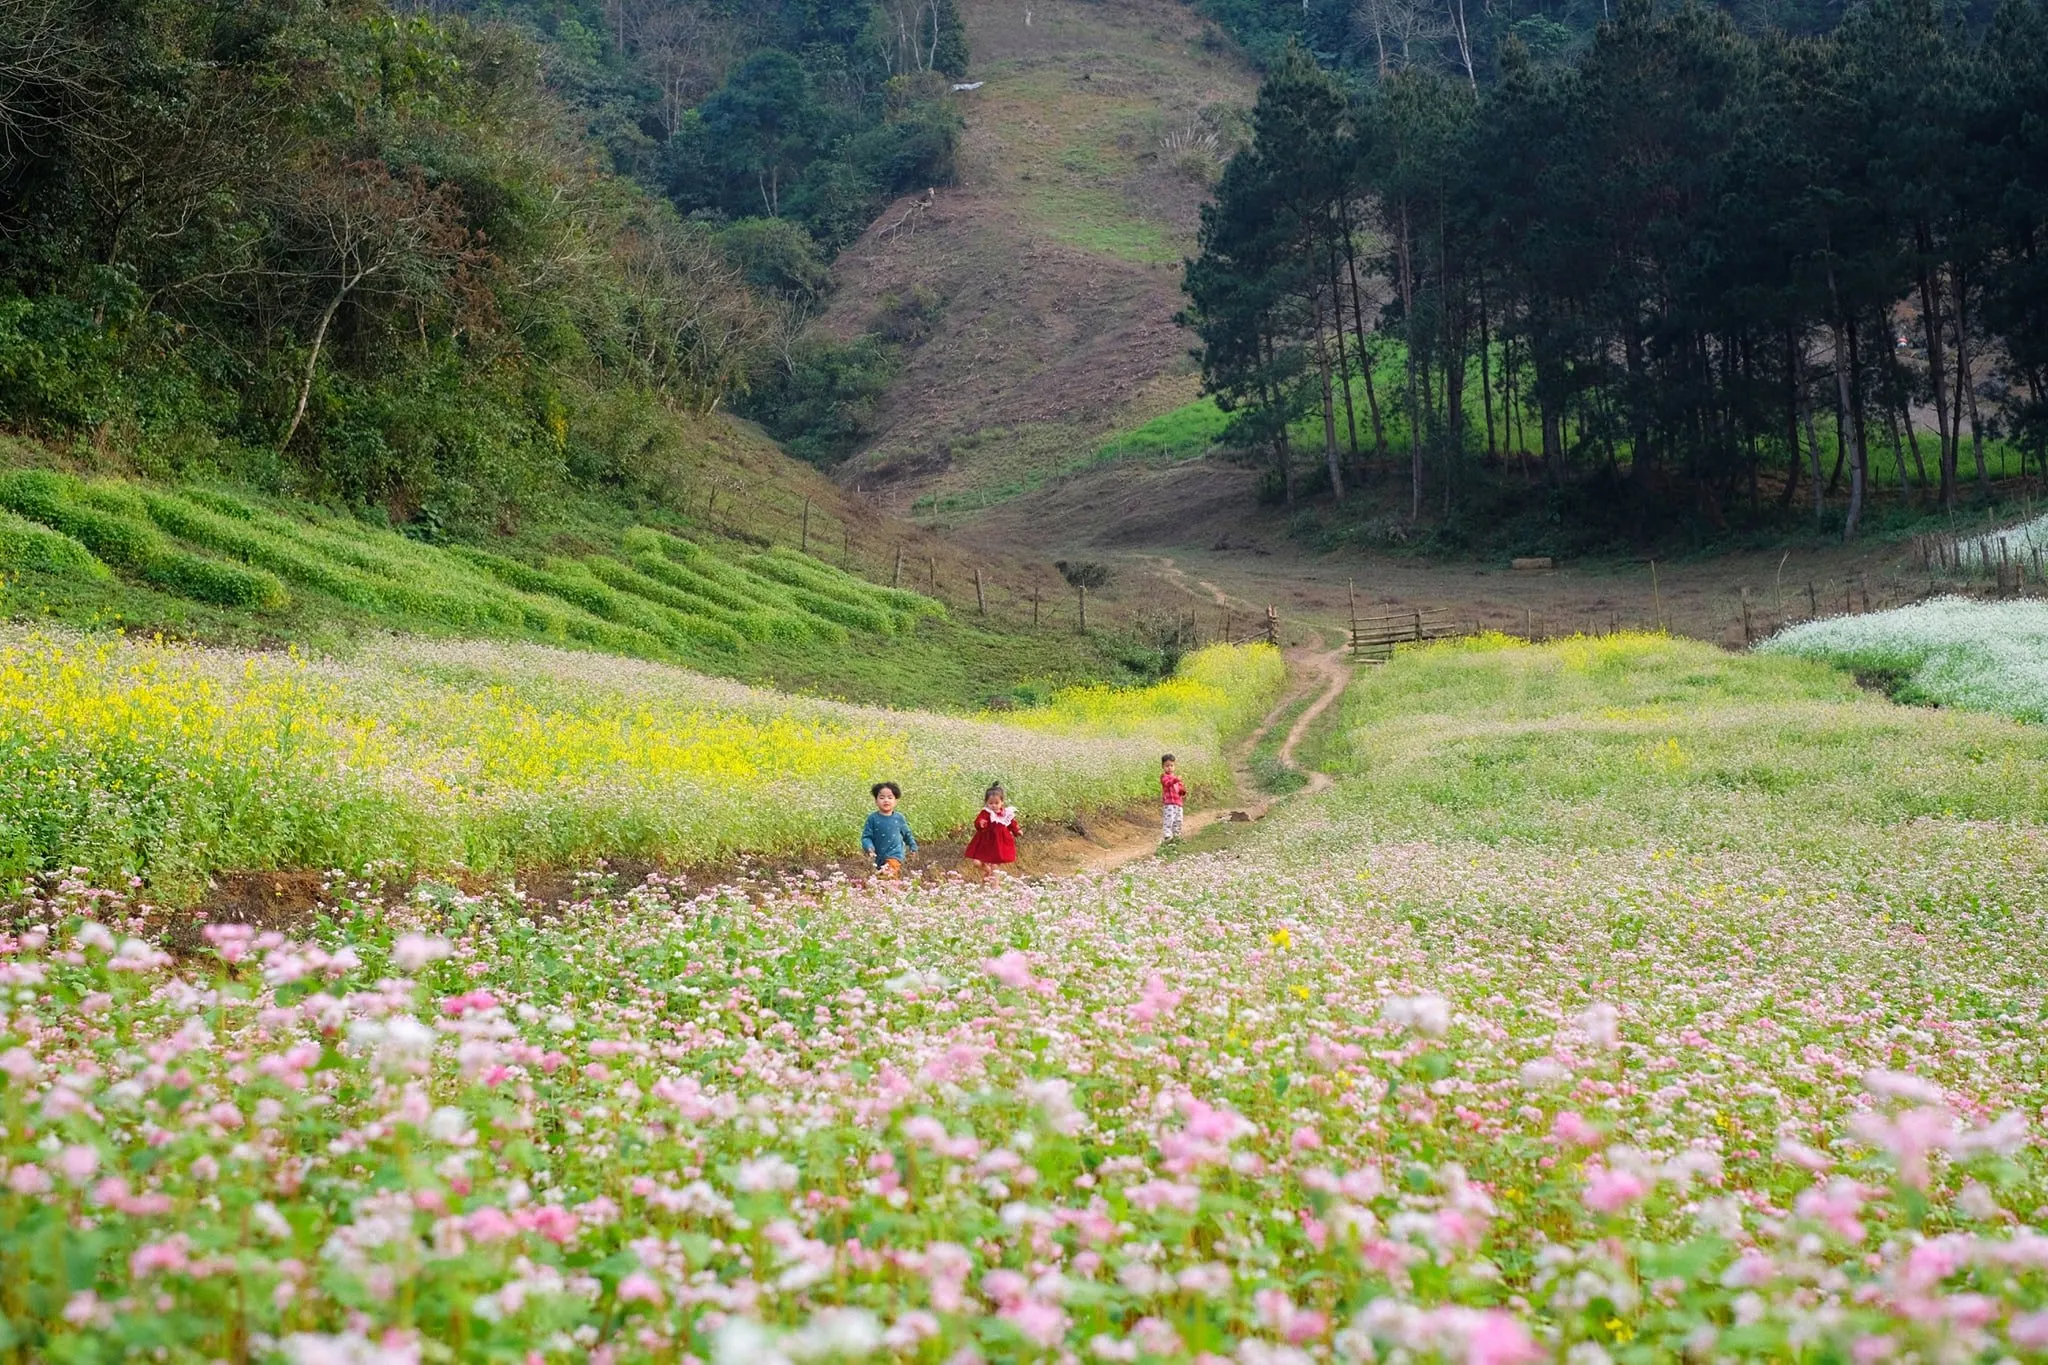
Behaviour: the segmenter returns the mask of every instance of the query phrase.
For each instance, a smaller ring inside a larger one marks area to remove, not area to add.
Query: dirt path
[[[1277,759],[1288,770],[1305,774],[1307,785],[1294,795],[1309,795],[1329,789],[1333,781],[1327,773],[1301,768],[1296,750],[1312,725],[1340,698],[1351,676],[1344,649],[1326,650],[1299,647],[1286,652],[1294,681],[1261,723],[1229,756],[1238,787],[1248,792],[1256,788],[1248,759],[1289,709],[1307,695],[1315,698],[1292,723],[1278,750]],[[1110,871],[1157,853],[1160,839],[1149,833],[1099,850],[1083,858],[1073,871]],[[1183,826],[1184,838],[1221,821],[1249,822],[1261,819],[1288,797],[1260,796],[1246,806],[1190,812]]]

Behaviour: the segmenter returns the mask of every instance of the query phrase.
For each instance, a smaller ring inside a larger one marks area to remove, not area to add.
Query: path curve
[[[1308,785],[1292,795],[1311,795],[1328,789],[1334,781],[1325,771],[1302,769],[1296,751],[1311,726],[1340,698],[1351,677],[1344,648],[1322,651],[1303,647],[1287,651],[1288,665],[1299,681],[1284,692],[1259,726],[1228,755],[1239,788],[1248,792],[1255,786],[1248,765],[1249,757],[1289,707],[1314,690],[1315,699],[1292,724],[1276,755],[1285,769],[1306,775]],[[1158,838],[1146,835],[1106,848],[1085,858],[1075,872],[1112,871],[1158,852]],[[1192,812],[1186,817],[1183,834],[1188,836],[1215,823],[1242,815],[1247,822],[1262,819],[1287,796],[1260,796],[1249,806]]]

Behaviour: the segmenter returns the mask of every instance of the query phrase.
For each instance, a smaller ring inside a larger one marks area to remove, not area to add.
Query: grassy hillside
[[[500,520],[501,534],[482,541],[398,533],[373,511],[352,516],[315,503],[218,482],[172,485],[92,471],[78,452],[0,441],[0,611],[17,618],[247,646],[293,643],[322,652],[348,651],[361,639],[390,629],[433,637],[520,639],[684,663],[709,672],[863,700],[965,708],[1093,679],[1132,681],[1156,674],[1166,661],[1113,605],[1098,615],[1096,634],[1075,635],[1065,586],[1051,566],[954,546],[887,517],[781,453],[747,427],[713,419],[669,419],[647,435],[653,476],[632,487],[564,493]],[[1030,594],[1044,598],[1032,629]]]
[[[961,3],[982,88],[959,98],[967,120],[957,179],[911,227],[891,231],[910,201],[890,212],[834,265],[838,291],[819,326],[843,339],[870,327],[885,302],[923,288],[939,301],[930,335],[916,347],[875,411],[869,447],[840,472],[841,481],[911,499],[976,500],[1010,495],[1092,453],[1105,435],[1194,398],[1187,343],[1171,319],[1180,306],[1179,261],[1193,249],[1197,211],[1223,154],[1235,144],[1256,80],[1207,25],[1175,0],[1138,0],[1112,5],[1066,0],[1026,7],[988,0]]]

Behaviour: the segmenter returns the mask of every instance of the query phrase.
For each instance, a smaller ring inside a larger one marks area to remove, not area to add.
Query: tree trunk
[[[1318,321],[1318,333],[1316,351],[1321,385],[1326,462],[1334,501],[1341,504],[1345,497],[1335,420],[1334,376],[1327,343]]]
[[[279,452],[287,450],[302,422],[307,409],[325,337],[333,319],[347,294],[358,280],[352,279],[345,282],[328,303],[319,318],[292,418],[278,445]]]
[[[1955,294],[1954,326],[1955,330],[1957,387],[1960,395],[1956,416],[1959,443],[1962,413],[1966,406],[1968,412],[1976,472],[1980,487],[1989,490],[1989,477],[1968,342],[1966,307],[1967,299],[1966,282],[1960,271],[1953,271],[1952,278]]]
[[[1349,439],[1349,451],[1354,469],[1357,467],[1360,450],[1351,381],[1345,324],[1342,287],[1336,267],[1336,256],[1333,249],[1329,254],[1329,268],[1330,298],[1333,311],[1334,333],[1337,349],[1337,373],[1341,378]]]
[[[1344,244],[1352,305],[1352,315],[1375,441],[1376,452],[1383,460],[1389,455],[1373,373],[1373,356],[1367,342],[1362,309],[1362,295],[1358,281],[1354,244],[1350,234],[1348,202],[1342,209]]]
[[[1492,397],[1493,391],[1490,352],[1491,345],[1488,312],[1484,287],[1484,269],[1479,273],[1478,290],[1480,345],[1479,349],[1482,385],[1482,404],[1485,420],[1487,457],[1490,462],[1498,458]]]
[[[1916,242],[1923,258],[1918,282],[1922,305],[1922,318],[1927,345],[1929,373],[1937,419],[1940,473],[1940,499],[1944,509],[1953,509],[1956,498],[1956,444],[1952,437],[1944,382],[1945,370],[1942,348],[1943,332],[1941,312],[1942,293],[1934,281],[1927,261],[1932,251],[1928,230],[1924,224],[1916,226]]]
[[[1423,483],[1422,427],[1420,409],[1421,394],[1417,374],[1414,315],[1414,290],[1409,209],[1404,201],[1401,211],[1401,241],[1399,253],[1399,272],[1404,308],[1404,319],[1408,342],[1406,359],[1411,455],[1411,523],[1419,522]]]
[[[1834,325],[1838,347],[1842,345],[1845,333],[1847,365],[1837,364],[1838,387],[1846,415],[1851,458],[1849,504],[1845,520],[1844,541],[1853,540],[1859,527],[1866,491],[1868,475],[1868,460],[1857,390],[1857,342],[1853,324],[1846,327],[1838,320]]]

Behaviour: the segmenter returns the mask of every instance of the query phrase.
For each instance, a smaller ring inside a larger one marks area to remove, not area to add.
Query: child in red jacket
[[[984,806],[974,820],[974,834],[965,851],[966,858],[981,865],[983,881],[993,876],[998,867],[1017,862],[1016,839],[1021,830],[1017,811],[1007,805],[1004,789],[998,784],[987,789]]]

